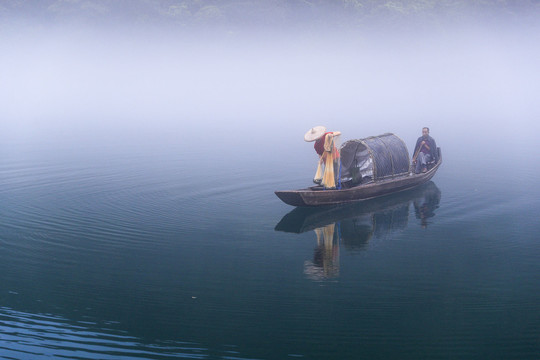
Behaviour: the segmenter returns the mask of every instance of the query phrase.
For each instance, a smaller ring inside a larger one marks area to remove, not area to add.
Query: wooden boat
[[[439,156],[437,163],[431,165],[425,173],[416,174],[409,169],[404,173],[371,181],[347,188],[330,190],[325,189],[321,186],[314,186],[303,189],[293,190],[275,191],[275,194],[284,202],[289,205],[296,206],[319,206],[366,200],[414,188],[429,181],[435,174],[439,168],[442,162],[442,156],[440,148],[436,148]],[[384,134],[383,136],[396,136],[392,134]],[[408,151],[406,157],[408,163]]]
[[[398,228],[404,230],[409,220],[409,206],[414,203],[415,211],[418,207],[417,218],[421,220],[434,216],[434,211],[439,207],[441,192],[432,180],[411,189],[377,198],[363,201],[316,207],[296,207],[285,215],[275,227],[275,231],[299,234],[329,225],[338,223],[342,225],[351,221],[349,228],[357,229],[357,220],[367,217],[373,232],[378,228],[382,234]]]

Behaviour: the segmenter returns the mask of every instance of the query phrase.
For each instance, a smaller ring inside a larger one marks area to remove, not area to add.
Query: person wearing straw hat
[[[314,147],[315,150],[319,156],[318,168],[315,176],[313,180],[315,183],[323,185],[327,189],[336,189],[335,173],[334,168],[335,162],[339,160],[339,152],[335,144],[334,138],[342,134],[338,131],[332,132],[327,132],[325,126],[317,126],[312,128],[305,134],[304,139],[307,142],[315,142]]]

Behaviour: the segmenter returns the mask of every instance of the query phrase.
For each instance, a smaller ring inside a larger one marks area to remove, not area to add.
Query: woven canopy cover
[[[340,150],[341,156],[341,180],[350,184],[355,185],[369,181],[374,181],[405,174],[409,172],[409,155],[408,150],[404,142],[397,136],[391,133],[370,137],[363,139],[350,140],[343,144]]]

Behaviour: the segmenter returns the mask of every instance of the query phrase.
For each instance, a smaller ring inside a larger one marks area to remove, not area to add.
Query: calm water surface
[[[346,358],[534,359],[540,357],[540,195],[537,171],[529,165],[539,155],[531,143],[500,136],[499,147],[461,146],[451,134],[433,134],[443,149],[444,164],[433,181],[418,189],[368,202],[318,209],[294,209],[280,202],[272,191],[307,185],[315,169],[311,146],[301,142],[302,132],[288,149],[268,157],[269,139],[257,138],[245,142],[246,148],[261,140],[260,153],[235,152],[233,144],[216,142],[202,147],[186,146],[179,140],[95,144],[59,142],[11,143],[3,145],[0,172],[0,358],[11,359],[66,358],[74,359],[185,358],[221,359]],[[508,147],[527,155],[517,161]],[[417,132],[411,132],[406,140],[411,148]],[[347,138],[373,134],[354,134]]]

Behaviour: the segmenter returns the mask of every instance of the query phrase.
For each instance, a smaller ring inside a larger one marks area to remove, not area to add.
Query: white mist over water
[[[38,32],[23,32],[2,38],[0,45],[5,50],[0,57],[0,114],[2,143],[38,144],[44,141],[79,145],[87,143],[141,144],[160,145],[182,141],[223,143],[224,148],[262,144],[258,151],[268,152],[279,136],[279,144],[295,150],[305,148],[301,140],[303,133],[312,126],[322,124],[342,131],[344,140],[394,131],[410,144],[419,135],[421,126],[431,126],[433,135],[461,146],[461,140],[495,139],[515,142],[530,141],[538,129],[540,77],[538,39],[525,30],[469,29],[446,35],[407,34],[402,36],[353,33],[314,35],[255,34],[251,36],[236,35],[194,38],[162,32],[110,33],[63,28]]]

